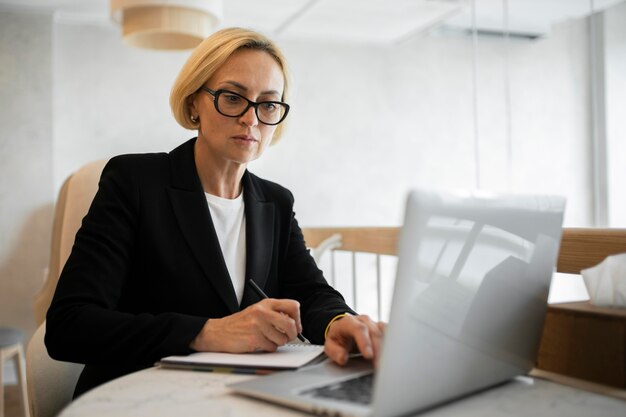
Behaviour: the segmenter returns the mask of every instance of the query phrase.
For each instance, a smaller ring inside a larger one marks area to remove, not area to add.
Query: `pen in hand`
[[[269,298],[259,286],[251,279],[249,279],[248,282],[253,290],[254,290],[261,299],[265,299]],[[301,341],[305,343],[310,343],[301,333],[297,333],[297,338]]]

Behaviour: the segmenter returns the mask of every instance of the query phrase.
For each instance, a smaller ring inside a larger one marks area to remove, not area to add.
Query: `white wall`
[[[30,333],[34,329],[33,306],[33,296],[43,281],[43,269],[48,265],[53,195],[52,168],[52,141],[51,38],[52,19],[50,15],[41,14],[0,12],[0,280],[0,325],[19,327]]]
[[[355,48],[287,44],[287,52],[293,63],[300,90],[294,104],[301,111],[294,114],[289,138],[266,159],[258,163],[260,171],[290,184],[299,198],[300,218],[309,224],[364,225],[399,224],[405,190],[410,186],[474,187],[474,170],[470,39],[464,38],[430,38],[424,37],[392,49]],[[589,225],[587,170],[584,157],[589,130],[586,77],[586,25],[582,21],[558,27],[549,39],[532,42],[512,42],[511,63],[513,146],[514,154],[511,170],[511,190],[522,192],[564,193],[571,199],[566,220],[569,224]],[[480,152],[482,187],[494,190],[507,190],[502,40],[483,37],[479,46],[479,110]],[[296,160],[297,175],[290,175],[283,159]],[[311,181],[317,171],[322,171],[322,178]]]
[[[609,211],[609,221],[612,227],[626,227],[626,195],[624,184],[626,177],[626,45],[626,3],[622,3],[613,8],[613,12],[605,16],[605,51],[606,57],[605,66],[607,123]]]
[[[59,188],[67,176],[88,161],[110,157],[120,153],[168,151],[193,133],[180,128],[171,115],[168,102],[170,88],[189,52],[156,52],[127,47],[122,44],[119,28],[111,25],[89,25],[60,22],[56,21],[52,40],[54,48],[53,71],[53,95],[54,121],[53,125],[54,157],[54,177],[55,189]]]
[[[400,223],[404,193],[410,186],[451,187],[473,187],[474,181],[471,44],[469,38],[422,37],[395,47],[382,47],[281,41],[291,65],[295,86],[288,128],[283,140],[250,168],[256,173],[290,187],[296,195],[299,220],[304,225],[388,225]],[[512,117],[514,154],[509,178],[505,148],[503,46],[501,39],[481,38],[479,49],[479,104],[481,176],[484,189],[566,194],[569,200],[566,222],[571,225],[588,225],[590,221],[588,170],[586,159],[589,133],[587,80],[586,23],[581,21],[560,25],[549,38],[532,42],[511,42]],[[187,54],[140,51],[124,47],[116,29],[59,23],[55,27],[54,123],[55,183],[58,187],[66,175],[88,160],[124,152],[168,150],[192,135],[175,126],[167,104],[169,89]]]

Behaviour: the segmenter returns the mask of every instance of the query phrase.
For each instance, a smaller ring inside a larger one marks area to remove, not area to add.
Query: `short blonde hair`
[[[182,68],[172,88],[170,96],[170,107],[177,122],[186,129],[195,130],[199,128],[199,121],[193,122],[191,118],[189,100],[200,88],[226,61],[232,54],[243,48],[264,51],[270,54],[280,66],[284,77],[284,86],[282,101],[287,101],[288,85],[288,72],[285,57],[273,41],[259,33],[241,28],[227,28],[214,33],[197,46]],[[276,129],[271,143],[275,143],[280,137],[282,133],[284,121]]]

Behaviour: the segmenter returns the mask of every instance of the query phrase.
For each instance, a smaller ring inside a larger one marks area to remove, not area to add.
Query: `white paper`
[[[619,254],[609,256],[596,266],[580,271],[583,277],[591,299],[591,303],[598,306],[613,307],[626,307],[626,254]]]
[[[574,274],[560,273],[554,272],[552,279],[548,299],[548,304],[552,304],[573,302],[588,301],[590,297],[582,277],[580,274]]]
[[[239,354],[233,353],[203,352],[194,353],[187,356],[170,356],[162,359],[161,364],[166,365],[197,365],[200,367],[225,367],[248,368],[271,369],[295,369],[305,365],[315,359],[323,353],[324,347],[320,345],[302,344],[288,344],[278,348],[276,352],[260,352]]]

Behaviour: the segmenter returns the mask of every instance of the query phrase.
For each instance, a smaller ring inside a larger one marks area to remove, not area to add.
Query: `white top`
[[[245,284],[246,242],[246,231],[244,210],[243,191],[236,199],[226,199],[205,193],[209,208],[222,252],[235,292],[239,305],[242,300]]]

